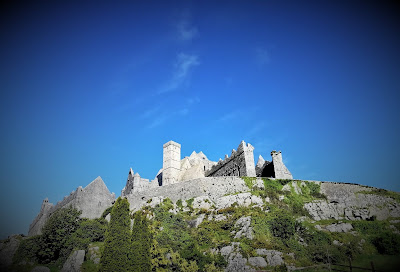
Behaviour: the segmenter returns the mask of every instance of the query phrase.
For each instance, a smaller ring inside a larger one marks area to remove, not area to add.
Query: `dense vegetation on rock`
[[[400,217],[378,220],[374,215],[363,220],[333,219],[315,220],[305,205],[314,201],[327,202],[327,196],[321,192],[320,183],[303,181],[244,178],[244,182],[248,187],[247,191],[221,197],[218,203],[212,201],[207,196],[173,202],[167,198],[158,197],[149,200],[145,206],[138,210],[129,212],[129,203],[124,199],[119,199],[109,211],[105,212],[104,217],[111,212],[111,220],[108,226],[104,218],[93,220],[79,219],[79,214],[76,210],[68,209],[52,216],[58,220],[50,220],[42,235],[23,239],[14,259],[15,267],[23,260],[39,263],[60,264],[73,249],[87,249],[88,244],[94,242],[103,249],[101,263],[97,264],[91,261],[88,253],[87,258],[82,267],[83,271],[115,271],[117,265],[119,271],[223,271],[282,270],[292,267],[304,267],[322,264],[348,264],[349,260],[360,266],[368,267],[372,259],[375,263],[375,268],[393,272],[399,264],[398,256],[400,252]],[[398,193],[366,188],[358,194],[369,194],[388,198],[388,205],[399,205]],[[54,251],[41,251],[48,246],[52,247]]]

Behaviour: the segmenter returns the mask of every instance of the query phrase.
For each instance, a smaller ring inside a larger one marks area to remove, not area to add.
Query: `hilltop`
[[[252,146],[243,142],[228,156],[218,162],[209,161],[201,151],[181,160],[177,151],[178,143],[164,144],[164,166],[153,181],[143,179],[130,168],[121,196],[129,202],[129,215],[132,221],[138,215],[144,215],[149,221],[149,230],[152,234],[153,249],[150,254],[154,271],[276,271],[295,270],[307,267],[308,271],[323,270],[336,264],[348,264],[350,260],[353,264],[369,268],[370,261],[374,261],[375,269],[383,271],[395,271],[400,264],[397,257],[400,253],[400,194],[385,190],[356,184],[301,180],[294,179],[282,161],[281,152],[271,151],[272,162],[265,161],[261,156],[255,165]],[[54,272],[63,267],[65,271],[98,271],[112,211],[116,196],[110,193],[102,179],[98,177],[85,188],[79,187],[55,206],[44,200],[41,211],[30,226],[30,237],[13,236],[1,243],[1,264],[5,271],[29,271],[38,265],[51,266]],[[60,219],[73,217],[77,220],[62,226],[73,224],[71,231],[63,236],[59,255],[55,255],[46,245],[50,230],[57,229]],[[47,249],[47,254],[41,253],[40,248]]]

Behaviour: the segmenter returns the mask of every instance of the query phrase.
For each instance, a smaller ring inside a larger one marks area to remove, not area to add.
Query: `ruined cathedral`
[[[181,145],[173,141],[169,141],[163,145],[163,166],[153,180],[144,179],[137,173],[135,174],[131,168],[128,175],[126,185],[122,191],[120,196],[126,196],[133,193],[149,190],[162,186],[169,185],[195,179],[207,177],[232,176],[245,177],[268,177],[280,179],[293,179],[292,175],[283,162],[281,151],[271,151],[271,161],[265,161],[260,154],[257,164],[255,165],[253,152],[254,148],[252,145],[243,141],[238,146],[237,150],[233,149],[230,156],[226,155],[223,161],[221,158],[218,162],[210,161],[203,152],[196,153],[194,150],[189,157],[181,158]]]

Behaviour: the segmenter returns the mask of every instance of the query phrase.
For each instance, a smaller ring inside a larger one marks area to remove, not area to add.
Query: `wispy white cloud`
[[[183,19],[177,23],[176,27],[178,35],[179,40],[184,41],[190,41],[197,37],[199,34],[198,29],[194,26],[191,23],[188,19]]]
[[[175,23],[175,27],[177,35],[179,41],[188,42],[192,41],[194,39],[199,36],[199,32],[197,28],[193,23],[193,22],[190,10],[187,9],[182,11],[181,12],[178,16],[179,20]]]
[[[264,48],[260,47],[255,49],[255,55],[256,61],[259,66],[263,66],[269,63],[270,61],[270,56],[269,51]]]
[[[183,53],[179,53],[177,56],[176,63],[175,61],[174,67],[173,74],[171,78],[167,84],[157,92],[160,94],[176,90],[177,89],[184,83],[185,83],[191,70],[196,66],[200,65],[199,59],[197,55],[192,55]]]

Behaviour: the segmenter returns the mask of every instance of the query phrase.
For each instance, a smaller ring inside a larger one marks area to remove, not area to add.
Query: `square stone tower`
[[[181,150],[181,145],[173,141],[169,141],[163,145],[163,163],[162,186],[177,183],[179,179],[180,170]]]

